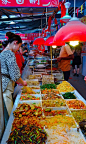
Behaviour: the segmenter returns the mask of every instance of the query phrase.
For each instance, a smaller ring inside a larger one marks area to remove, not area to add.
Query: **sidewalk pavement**
[[[70,76],[69,80],[68,80],[75,89],[79,92],[82,97],[86,100],[86,84],[84,80],[84,75],[83,77],[80,73],[79,76],[80,77],[74,76],[73,77],[74,72],[73,74],[73,70],[71,70]]]

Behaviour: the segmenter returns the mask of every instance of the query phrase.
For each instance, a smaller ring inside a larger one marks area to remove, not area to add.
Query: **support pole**
[[[74,1],[74,18],[75,16],[75,0]]]
[[[46,8],[46,26],[47,24],[47,6]]]
[[[42,16],[41,18],[41,31],[42,29]]]
[[[1,140],[3,132],[4,132],[5,125],[4,118],[4,105],[3,100],[2,87],[2,82],[1,69],[1,60],[0,63],[0,140]]]
[[[51,76],[52,74],[52,46],[50,46],[50,50],[51,56]]]

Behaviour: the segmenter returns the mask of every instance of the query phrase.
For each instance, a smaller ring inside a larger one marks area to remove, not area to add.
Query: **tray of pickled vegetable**
[[[46,127],[44,128],[49,128],[59,125],[60,127],[64,127],[65,125],[65,128],[72,128],[70,127],[74,128],[78,127],[77,126],[75,121],[73,117],[69,115],[62,115],[58,114],[60,115],[56,115],[52,117],[51,116],[49,117],[45,117],[45,119],[40,119],[40,122],[41,126],[45,127],[44,126]]]
[[[44,143],[45,144],[47,137],[47,135],[42,126],[40,124],[38,119],[37,121],[37,117],[32,117],[34,118],[30,117],[30,118],[25,116],[20,118],[15,118],[12,125],[12,129],[8,139],[7,142],[7,144],[32,144],[32,143],[36,144],[40,144]]]
[[[26,116],[30,117],[35,116],[41,116],[42,114],[42,110],[41,106],[37,106],[36,104],[32,104],[22,103],[23,104],[18,104],[18,106],[14,112],[13,113],[15,117],[19,117]]]
[[[38,79],[35,79],[31,80],[33,79],[30,80],[26,79],[27,85],[30,86],[40,86]]]
[[[54,100],[58,98],[59,99],[63,98],[61,97],[63,96],[59,95],[51,93],[52,94],[48,93],[50,94],[42,94],[42,100]]]
[[[54,84],[54,76],[52,75],[43,75],[42,78],[42,85],[47,84]]]
[[[40,89],[40,86],[28,86],[32,89]]]
[[[76,99],[76,97],[74,93],[72,92],[67,92],[63,94],[62,95],[64,99]]]
[[[56,98],[55,100],[42,100],[42,106],[45,107],[62,107],[66,106],[66,104],[65,100],[60,98]]]
[[[73,117],[66,115],[62,115],[58,114],[60,115],[56,115],[53,117],[46,117],[46,118],[41,120],[41,125],[45,127],[45,131],[46,131],[48,136],[47,139],[47,143],[50,144],[50,143],[53,144],[61,143],[62,144],[72,144],[72,141],[75,144],[75,143],[78,144],[85,144],[85,141],[83,135],[80,134],[82,133],[77,132],[77,127],[74,119],[73,118]]]
[[[20,99],[21,101],[28,100],[40,100],[41,99],[41,95],[39,94],[34,94],[36,95],[32,94],[25,94],[21,95]]]
[[[70,130],[66,127],[62,126],[64,127],[62,127],[58,125],[56,126],[54,126],[50,128],[46,128],[45,130],[48,136],[47,139],[47,144],[86,144],[84,137],[79,131],[78,133],[76,129],[70,129]]]
[[[84,119],[86,119],[86,110],[72,110],[71,112],[77,123],[79,124],[79,122],[80,122]]]
[[[61,110],[50,108],[44,108],[43,111],[44,115],[47,116],[51,116],[60,115],[58,114],[63,115],[69,115],[69,111],[68,113],[67,109],[63,110]]]
[[[59,94],[59,91],[55,89],[42,89],[41,92],[41,94],[53,94],[51,93],[55,94]]]
[[[71,92],[75,90],[74,87],[70,86],[72,85],[66,81],[62,81],[62,84],[61,82],[58,86],[57,84],[57,89],[60,93],[63,92]]]
[[[86,109],[86,106],[83,101],[79,100],[67,100],[66,102],[67,104],[70,109]]]
[[[29,79],[41,79],[42,77],[42,75],[40,74],[36,74],[34,75],[29,75]]]
[[[27,86],[23,86],[21,90],[21,94],[23,95],[24,94],[40,94],[40,89],[32,89],[32,88]]]
[[[40,89],[44,90],[47,89],[45,90],[50,89],[56,89],[56,84],[43,84],[45,85],[41,85],[40,88]]]

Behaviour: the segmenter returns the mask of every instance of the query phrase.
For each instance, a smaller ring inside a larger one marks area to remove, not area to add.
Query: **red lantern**
[[[80,42],[86,41],[86,25],[81,22],[79,20],[78,21],[76,17],[75,20],[72,20],[70,21],[64,26],[58,30],[54,38],[54,41],[55,43],[59,41],[63,41],[67,42],[72,41],[82,41]]]
[[[35,45],[43,45],[45,41],[43,38],[36,38],[33,43]]]
[[[65,42],[59,41],[54,43],[53,41],[54,37],[55,36],[52,36],[47,39],[46,40],[44,44],[44,45],[49,46],[54,46],[52,45],[61,46],[65,44]]]

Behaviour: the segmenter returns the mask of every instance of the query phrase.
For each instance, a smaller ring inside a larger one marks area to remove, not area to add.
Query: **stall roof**
[[[31,33],[31,31],[38,32],[38,29],[45,27],[46,23],[46,16],[45,11],[46,13],[46,8],[42,7],[44,8],[37,7],[39,8],[35,7],[1,7],[0,10],[0,34],[2,34],[7,33],[5,32],[10,31],[14,32],[14,31],[22,33]],[[47,10],[47,20],[51,14],[58,8],[55,7],[48,7]],[[69,10],[69,15],[73,16],[74,6],[73,8],[74,3],[73,0],[68,0],[71,4],[69,9],[68,12]],[[81,6],[84,2],[86,0],[77,0],[76,7],[76,9]],[[56,15],[56,17],[59,24],[61,16],[61,11],[59,11]],[[78,17],[81,18],[84,14],[84,9],[82,13],[82,15],[79,9],[79,13]]]

